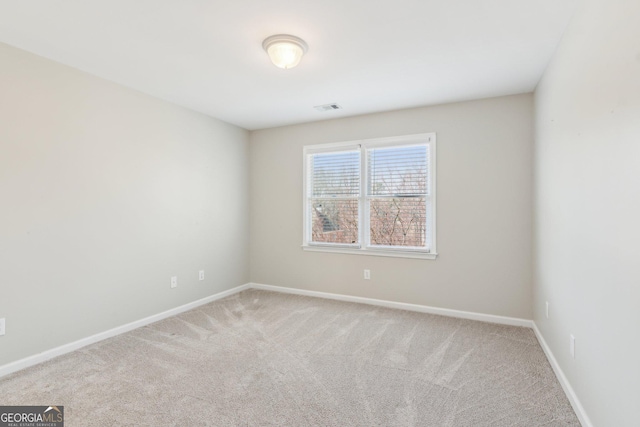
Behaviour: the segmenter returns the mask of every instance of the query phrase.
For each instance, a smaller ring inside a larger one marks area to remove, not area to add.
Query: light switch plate
[[[546,309],[545,313],[547,320],[549,317],[549,303],[547,300],[546,305]]]
[[[572,335],[570,335],[570,354],[572,358],[575,358],[575,337]]]

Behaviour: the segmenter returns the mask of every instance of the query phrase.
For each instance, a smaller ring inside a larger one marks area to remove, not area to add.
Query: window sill
[[[367,249],[340,247],[315,246],[307,245],[303,245],[302,247],[303,251],[334,253],[358,255],[379,256],[418,259],[425,259],[436,260],[438,253],[430,253],[415,251],[387,250]]]

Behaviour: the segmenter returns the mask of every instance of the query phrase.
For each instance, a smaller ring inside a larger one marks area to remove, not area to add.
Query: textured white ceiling
[[[212,0],[0,0],[0,41],[249,129],[256,129],[388,110],[533,91],[579,0],[238,0],[228,1]],[[282,71],[271,64],[261,45],[263,39],[275,33],[290,33],[305,39],[310,50],[296,69]],[[312,106],[337,101],[345,109],[319,113]]]

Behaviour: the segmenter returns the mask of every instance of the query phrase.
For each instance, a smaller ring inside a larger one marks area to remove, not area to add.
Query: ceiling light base
[[[270,57],[273,64],[280,68],[287,69],[292,68],[298,65],[303,56],[308,50],[308,46],[305,41],[298,37],[291,35],[283,34],[279,34],[268,37],[261,44]]]

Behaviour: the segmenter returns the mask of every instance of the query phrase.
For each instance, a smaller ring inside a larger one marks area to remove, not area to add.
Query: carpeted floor
[[[66,426],[351,426],[432,426],[436,427],[489,426],[580,426],[532,330],[364,305],[254,290],[247,291],[119,336],[0,379],[0,405],[65,405]]]

